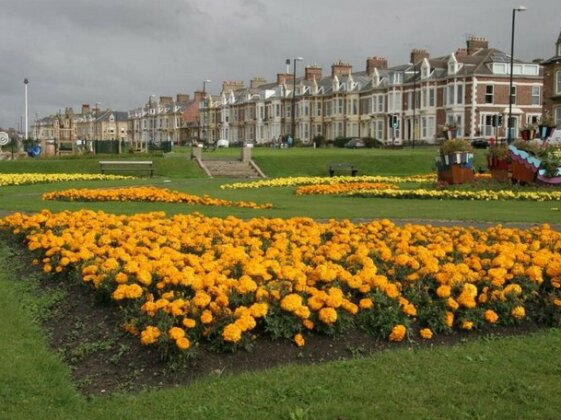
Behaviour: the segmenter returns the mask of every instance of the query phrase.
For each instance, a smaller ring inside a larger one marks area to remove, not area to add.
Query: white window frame
[[[541,86],[532,86],[532,94],[531,101],[532,105],[541,105]]]
[[[557,70],[559,71],[556,71],[556,94],[561,94],[561,70]]]
[[[484,103],[487,104],[493,104],[494,102],[494,85],[490,84],[486,84],[488,85],[485,85],[485,92]],[[488,92],[488,88],[490,87],[491,89],[491,93]],[[488,101],[488,97],[490,96],[491,101],[489,103]]]
[[[554,122],[555,122],[557,128],[561,128],[561,107],[555,107],[553,111]]]

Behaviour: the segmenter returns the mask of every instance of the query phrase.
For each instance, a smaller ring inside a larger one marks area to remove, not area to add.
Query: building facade
[[[212,138],[224,138],[232,142],[271,143],[289,135],[309,144],[317,135],[332,140],[339,137],[372,137],[386,142],[433,143],[440,139],[446,126],[457,126],[457,136],[471,139],[479,137],[505,137],[508,124],[510,56],[489,46],[486,38],[470,37],[465,48],[460,48],[447,56],[431,58],[428,52],[416,49],[411,52],[409,63],[391,67],[383,57],[369,57],[364,71],[353,72],[352,65],[340,61],[332,65],[330,74],[324,78],[321,67],[306,66],[303,77],[293,78],[293,74],[278,74],[276,83],[267,83],[261,78],[253,79],[249,87],[229,82],[224,83],[221,95],[200,102],[200,112]],[[513,137],[517,137],[520,129],[526,124],[535,122],[542,116],[543,72],[540,64],[513,60],[512,117]],[[495,127],[492,123],[494,116],[502,116],[502,127]]]
[[[557,128],[561,128],[561,31],[555,45],[555,55],[542,63],[544,70],[544,114],[552,118]]]

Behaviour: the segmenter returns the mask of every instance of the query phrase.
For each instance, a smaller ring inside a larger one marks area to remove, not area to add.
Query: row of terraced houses
[[[218,139],[261,144],[276,142],[290,134],[303,143],[311,143],[317,135],[331,140],[340,137],[371,137],[388,142],[437,142],[445,125],[456,125],[458,138],[505,137],[509,110],[510,55],[491,47],[485,38],[473,36],[467,39],[466,47],[445,56],[431,57],[426,50],[412,49],[408,64],[390,66],[384,57],[367,57],[365,68],[358,71],[342,61],[334,63],[327,75],[319,66],[307,65],[299,78],[289,72],[277,74],[274,83],[258,77],[251,80],[248,87],[238,81],[225,81],[219,95],[212,95],[202,90],[195,91],[194,95],[180,94],[175,96],[150,97],[144,105],[125,113],[83,105],[80,114],[67,107],[64,112],[36,121],[34,131],[36,139],[57,141],[121,139],[142,150],[151,142],[212,142]],[[515,59],[513,64],[512,113],[513,137],[517,137],[522,126],[537,122],[546,113],[561,127],[561,33],[555,44],[555,55],[549,59],[526,62]],[[493,116],[504,116],[501,128],[492,126]]]

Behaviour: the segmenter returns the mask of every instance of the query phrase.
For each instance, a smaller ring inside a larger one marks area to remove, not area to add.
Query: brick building
[[[350,64],[340,61],[333,64],[329,75],[324,76],[321,67],[306,66],[303,77],[294,78],[287,69],[286,74],[278,74],[276,82],[266,83],[261,79],[254,80],[249,87],[224,85],[220,96],[201,103],[201,112],[209,117],[208,126],[214,137],[226,138],[232,142],[240,141],[271,142],[292,132],[292,99],[294,93],[295,105],[295,137],[308,144],[317,134],[329,139],[340,137],[373,137],[387,142],[394,141],[435,143],[442,135],[442,126],[454,124],[458,127],[457,135],[466,138],[506,136],[509,96],[510,56],[490,46],[485,38],[470,36],[465,47],[445,56],[432,58],[426,50],[412,49],[408,63],[391,67],[383,57],[367,58],[365,71],[354,71]],[[542,115],[543,73],[539,64],[515,59],[513,69],[513,137],[517,136],[523,124],[534,122]],[[494,115],[503,116],[503,126],[496,128],[491,123]],[[396,118],[399,124],[393,126],[390,122]]]
[[[542,63],[544,70],[544,114],[552,117],[558,129],[561,128],[561,31],[555,45],[555,55]]]

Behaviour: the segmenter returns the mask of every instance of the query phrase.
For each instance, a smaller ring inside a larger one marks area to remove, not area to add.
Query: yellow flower
[[[182,337],[176,340],[176,345],[179,349],[183,351],[188,349],[190,347],[190,343],[189,339],[185,337]]]
[[[497,322],[499,317],[497,313],[492,310],[486,310],[484,313],[484,317],[487,322],[493,324]]]
[[[374,304],[373,303],[372,299],[368,298],[364,298],[359,301],[359,307],[362,309],[368,309],[372,308]]]
[[[302,334],[296,334],[294,337],[294,341],[298,347],[303,347],[305,344],[305,340]]]
[[[441,285],[436,289],[437,296],[444,299],[450,297],[451,291],[451,287],[447,285]]]
[[[461,328],[465,330],[470,330],[472,329],[474,325],[472,321],[464,320],[463,320],[461,324]]]
[[[287,295],[281,300],[280,305],[282,309],[289,312],[293,312],[302,305],[302,298],[300,295],[292,293]]]
[[[213,321],[213,317],[212,312],[208,310],[204,310],[201,315],[200,319],[202,324],[208,324],[212,322]]]
[[[318,314],[320,320],[324,323],[329,325],[335,323],[337,320],[337,311],[334,309],[330,307],[325,307],[321,309],[320,310]]]
[[[182,323],[184,327],[190,329],[195,327],[196,325],[196,320],[190,318],[186,318],[184,319],[183,319]]]
[[[171,339],[176,340],[185,337],[185,331],[181,328],[177,327],[173,327],[168,330],[168,334]]]
[[[161,333],[158,327],[152,326],[147,326],[141,333],[140,340],[141,338],[141,343],[144,345],[149,345],[155,343],[159,337],[160,337]]]
[[[229,324],[227,325],[226,325],[222,333],[222,336],[225,342],[236,343],[240,341],[242,332],[240,328],[237,325],[233,324]]]
[[[450,328],[453,326],[454,320],[454,313],[452,312],[446,312],[444,322],[445,320],[445,324]]]
[[[428,328],[424,328],[420,330],[420,334],[422,338],[428,340],[432,339],[433,335],[433,332]]]
[[[389,340],[392,341],[396,342],[400,342],[404,339],[407,330],[405,326],[401,324],[397,324],[399,325],[394,326],[389,336]]]
[[[511,314],[514,318],[519,319],[519,320],[525,317],[525,311],[524,307],[520,306],[516,306],[516,307],[512,309]]]

